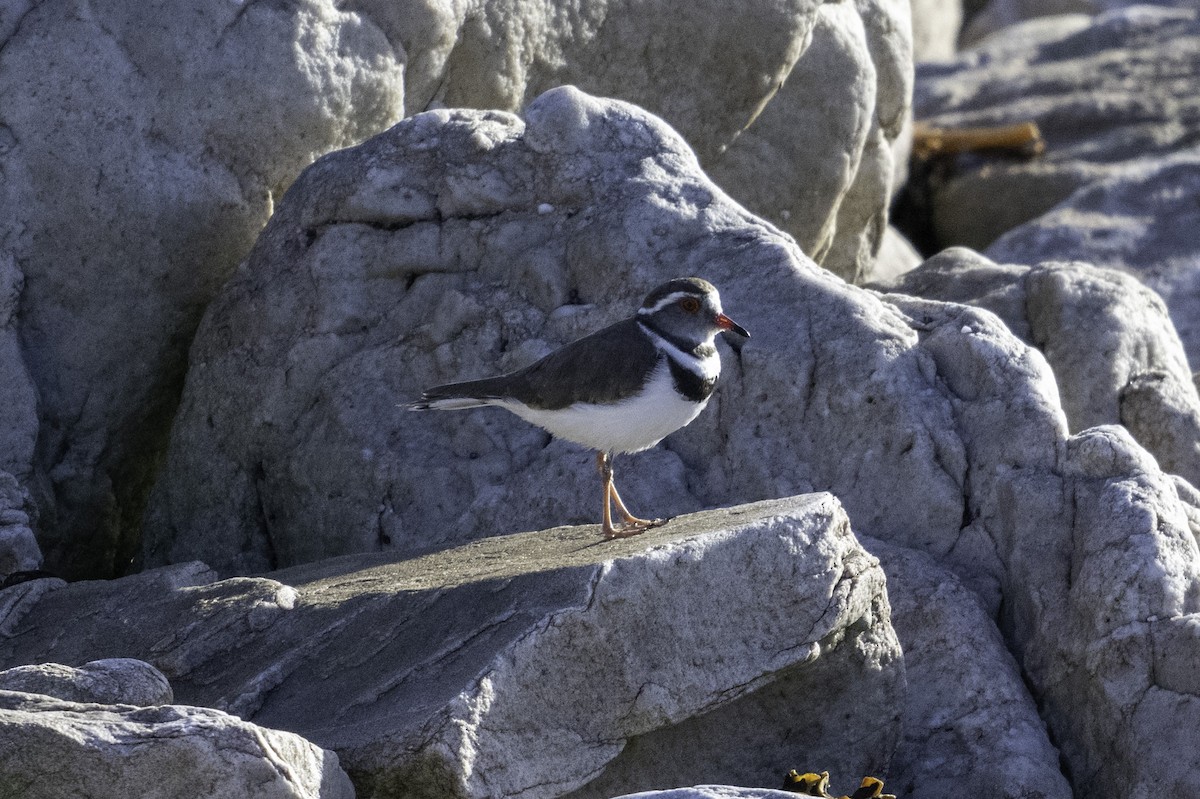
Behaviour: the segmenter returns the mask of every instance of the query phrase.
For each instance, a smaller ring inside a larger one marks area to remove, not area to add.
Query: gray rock
[[[593,0],[586,15],[567,10],[566,5],[500,0],[430,12],[423,3],[413,3],[410,15],[383,9],[369,1],[360,3],[394,40],[400,38],[419,65],[406,74],[409,114],[442,106],[519,111],[540,94],[559,85],[575,85],[590,93],[629,101],[663,118],[689,142],[716,181],[737,200],[797,237],[808,253],[822,261],[832,247],[839,251],[828,267],[848,279],[867,271],[879,243],[891,186],[891,152],[909,108],[912,77],[911,30],[907,0],[858,0],[844,4],[813,0],[750,0],[739,5],[737,24],[724,23],[725,4],[712,0],[643,5]],[[415,26],[412,12],[428,24]]]
[[[978,13],[972,16],[969,24],[963,34],[964,45],[973,44],[1007,27],[1023,21],[1047,16],[1066,15],[1099,14],[1103,12],[1136,5],[1148,5],[1181,8],[1194,8],[1193,0],[990,0]]]
[[[963,21],[964,12],[962,0],[910,0],[913,25],[913,47],[914,61],[919,62],[949,59],[956,54],[958,47],[958,40]]]
[[[837,492],[866,533],[956,538],[963,512],[949,406],[927,395],[936,382],[914,350],[916,337],[895,311],[815,268],[786,237],[743,211],[702,175],[687,145],[656,119],[630,106],[562,88],[532,103],[524,120],[494,112],[440,111],[413,117],[361,146],[326,157],[304,173],[277,211],[242,271],[209,309],[192,352],[192,366],[167,462],[148,509],[144,533],[147,566],[200,558],[222,572],[254,573],[344,553],[380,550],[414,553],[490,534],[597,520],[599,491],[591,456],[501,411],[413,415],[398,407],[428,386],[522,366],[555,346],[630,314],[651,286],[692,272],[714,280],[732,316],[751,314],[754,338],[736,351],[722,343],[725,377],[704,415],[657,449],[618,462],[618,478],[633,509],[660,515],[823,488]],[[866,429],[912,431],[911,441],[866,452]],[[855,421],[828,425],[830,415]]]
[[[995,313],[957,304],[856,290],[813,266],[789,238],[746,213],[702,176],[689,148],[660,122],[631,106],[561,89],[538,98],[523,121],[506,114],[457,111],[419,115],[357,148],[326,157],[304,173],[280,207],[241,272],[210,308],[192,351],[192,369],[165,470],[147,518],[148,563],[207,557],[220,572],[250,572],[361,550],[415,554],[481,535],[595,518],[596,482],[589,455],[554,442],[508,414],[479,411],[459,416],[403,415],[396,406],[429,385],[520,366],[558,344],[628,314],[649,287],[679,274],[699,274],[719,285],[727,309],[754,332],[753,340],[722,350],[724,377],[708,411],[653,452],[623,460],[618,469],[632,506],[658,515],[817,488],[839,496],[858,532],[927,551],[976,590],[1038,688],[1034,698],[1101,695],[1113,673],[1038,659],[1068,627],[1054,608],[1105,599],[1073,595],[1067,583],[1079,518],[1109,514],[1146,548],[1125,550],[1109,571],[1139,569],[1139,592],[1176,592],[1181,582],[1161,568],[1149,519],[1190,519],[1181,484],[1155,472],[1169,487],[1144,505],[1131,493],[1123,506],[1093,493],[1071,494],[1068,423],[1047,358],[1017,339]],[[1107,783],[1085,782],[1097,795],[1117,797],[1124,768],[1143,755],[1133,726],[1105,750],[1092,730],[1076,725],[1064,700],[1047,719],[1072,772],[1108,759]],[[1183,703],[1178,728],[1153,731],[1166,750],[1191,751],[1192,708]],[[282,587],[227,581],[221,588],[258,586],[266,618],[290,616]],[[614,775],[639,752],[673,752],[682,734],[666,733],[611,760]],[[1107,641],[1086,632],[1069,644],[1103,651]],[[1130,479],[1155,465],[1143,451],[1131,464]],[[204,644],[196,644],[180,662],[204,661]],[[184,696],[175,671],[148,657]],[[1100,701],[1094,719],[1113,708]]]
[[[1184,199],[1200,191],[1200,158],[1190,154],[1132,167],[1113,177],[1091,183],[1073,193],[1041,216],[1003,235],[986,250],[991,257],[1012,262],[1029,262],[1046,257],[1086,260],[1091,263],[1132,273],[1160,294],[1167,305],[1191,363],[1200,364],[1200,256],[1192,232],[1200,222],[1200,211]]]
[[[340,558],[257,577],[193,585],[204,573],[177,567],[104,583],[76,583],[49,593],[0,644],[0,662],[76,661],[118,650],[145,659],[169,675],[178,699],[232,711],[257,724],[291,731],[337,752],[363,796],[601,796],[695,780],[773,785],[799,750],[843,774],[882,772],[896,743],[904,684],[899,649],[891,630],[882,572],[853,536],[837,500],[821,494],[687,516],[636,538],[599,543],[594,528],[563,528],[487,540],[407,561],[374,555]]]
[[[50,577],[19,582],[0,591],[0,636],[9,636],[17,627],[26,614],[38,603],[44,594],[67,585],[62,579]]]
[[[864,544],[879,558],[887,576],[893,623],[904,650],[909,689],[903,712],[904,732],[884,788],[887,792],[918,799],[958,796],[993,796],[1011,799],[1070,799],[1073,792],[1059,768],[1059,753],[1049,741],[1046,729],[996,626],[970,590],[924,554],[868,539]]]
[[[345,146],[392,123],[401,114],[403,68],[390,41],[368,21],[325,0],[283,4],[226,4],[202,14],[187,1],[106,3],[87,13],[61,2],[7,4],[0,55],[0,148],[5,166],[0,211],[7,224],[0,255],[0,297],[23,282],[17,321],[7,321],[7,298],[0,301],[0,464],[33,492],[41,511],[38,531],[49,565],[69,577],[122,573],[137,550],[137,528],[147,489],[162,452],[186,367],[186,349],[203,308],[249,248],[275,202],[300,169],[329,149]],[[15,328],[22,344],[17,354],[9,331]],[[25,363],[37,394],[19,372]]]
[[[1083,15],[1048,17],[1007,28],[949,63],[921,65],[914,100],[915,115],[927,122],[951,127],[1036,121],[1048,144],[1042,157],[1028,162],[1001,156],[962,156],[955,160],[951,176],[932,186],[932,212],[936,238],[943,244],[961,244],[980,250],[998,262],[1032,264],[1048,260],[1076,260],[1133,271],[1165,298],[1193,364],[1200,360],[1200,287],[1196,286],[1197,258],[1190,231],[1197,223],[1197,211],[1187,198],[1197,190],[1198,163],[1191,132],[1200,124],[1200,98],[1190,88],[1200,75],[1200,14],[1190,2],[1183,8],[1141,6],[1117,9],[1094,17]]]
[[[892,0],[861,0],[820,6],[811,33],[811,41],[777,93],[745,130],[716,158],[700,158],[709,175],[734,198],[795,237],[806,254],[846,280],[859,280],[871,275],[874,258],[883,237],[895,169],[895,147],[908,116],[912,81],[911,24],[907,2]],[[832,105],[825,99],[835,85],[838,98]]]
[[[1199,788],[1200,701],[1186,664],[1195,662],[1200,637],[1191,636],[1200,599],[1200,553],[1193,532],[1197,506],[1181,489],[1189,486],[1162,473],[1153,459],[1119,427],[1093,428],[1067,439],[1044,398],[1030,388],[1045,380],[1044,392],[1055,391],[1047,368],[1037,357],[1019,365],[996,316],[959,307],[892,294],[888,299],[920,326],[939,373],[952,394],[970,470],[963,528],[955,545],[943,553],[925,544],[984,597],[988,612],[997,615],[1063,757],[1074,793],[1107,797],[1193,793]],[[985,427],[1005,432],[985,435]]]
[[[876,284],[881,289],[983,307],[999,316],[1012,331],[1043,353],[1055,374],[1063,407],[1074,432],[1102,424],[1125,424],[1137,440],[1155,456],[1162,467],[1200,485],[1200,397],[1193,383],[1184,350],[1161,299],[1128,274],[1081,263],[1041,263],[1034,267],[998,264],[962,247],[944,251],[890,283]]]
[[[32,505],[28,492],[22,489],[16,478],[7,472],[0,470],[0,580],[15,572],[37,570],[42,566],[42,555],[31,527],[27,509]]]
[[[920,65],[914,98],[914,114],[935,125],[962,126],[1036,121],[1049,144],[1044,156],[1029,162],[995,158],[960,159],[956,176],[940,189],[935,199],[935,223],[941,240],[982,249],[1001,234],[1043,213],[1087,183],[1120,172],[1130,162],[1148,162],[1190,148],[1188,133],[1200,111],[1200,101],[1186,88],[1197,67],[1193,41],[1200,26],[1194,12],[1138,7],[1096,17],[1074,16],[1048,18],[1017,25],[949,62]]]
[[[1119,426],[1087,430],[1069,440],[1064,462],[1066,498],[1075,512],[1070,521],[1071,538],[1042,556],[1043,567],[1028,561],[1039,590],[1032,593],[1035,631],[1024,649],[1025,670],[1042,701],[1043,712],[1069,766],[1076,796],[1186,796],[1200,790],[1200,685],[1194,665],[1200,657],[1200,554],[1174,484]]]
[[[27,369],[21,347],[17,320],[25,278],[10,253],[0,250],[0,474],[6,473],[21,482],[28,482],[33,472],[34,453],[38,431],[37,394]],[[13,490],[7,477],[0,477],[4,485],[0,507],[6,501],[13,507],[8,496]],[[2,144],[4,127],[0,126],[0,157],[7,158]],[[4,566],[0,562],[0,573],[4,573]],[[0,552],[4,549],[5,544],[0,544]],[[5,523],[0,517],[0,526]]]
[[[354,790],[335,756],[290,733],[262,728],[215,710],[176,706],[141,708],[125,705],[80,704],[38,695],[0,690],[0,794],[31,799],[61,799],[68,796],[170,798],[201,795],[215,799],[240,799],[251,796],[267,799],[353,799]]]
[[[89,662],[78,668],[52,663],[14,667],[0,672],[0,690],[42,694],[71,702],[144,706],[167,704],[173,701],[173,693],[165,676],[148,663],[131,658],[110,658]]]

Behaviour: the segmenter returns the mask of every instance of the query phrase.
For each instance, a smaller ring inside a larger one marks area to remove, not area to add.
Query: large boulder
[[[923,553],[868,539],[864,543],[880,560],[886,574],[893,623],[903,648],[909,688],[903,710],[903,735],[888,775],[886,791],[914,799],[939,799],[957,796],[992,796],[1001,799],[1072,799],[1071,787],[1060,770],[1059,751],[1051,744],[1044,724],[996,625],[972,591]]]
[[[869,272],[881,235],[892,184],[894,148],[903,148],[902,126],[909,112],[912,81],[912,39],[909,0],[750,0],[739,5],[735,21],[727,20],[727,6],[717,0],[666,3],[593,0],[582,14],[562,3],[493,0],[469,5],[419,2],[401,4],[359,0],[353,6],[367,11],[410,55],[406,84],[408,113],[450,107],[520,111],[540,93],[568,83],[593,94],[627,100],[663,118],[687,140],[716,181],[734,198],[795,236],[808,254],[849,280]]]
[[[1024,649],[1024,665],[1068,766],[1076,796],[1189,796],[1200,787],[1200,682],[1195,665],[1200,659],[1200,551],[1176,484],[1118,427],[1100,427],[1069,439],[1064,462],[1066,498],[1075,512],[1070,519],[1070,536],[1041,557],[1041,566],[1028,557],[1031,578],[1041,581],[1034,599],[1036,626]]]
[[[14,667],[0,672],[0,690],[42,694],[72,702],[145,706],[168,704],[173,701],[173,693],[165,676],[148,663],[131,658],[110,658],[86,663],[77,668],[55,663],[44,663]]]
[[[0,208],[13,224],[0,249],[0,466],[31,492],[40,511],[35,525],[50,567],[71,577],[125,574],[138,547],[138,525],[178,399],[190,340],[202,310],[242,258],[296,173],[321,153],[357,142],[409,114],[450,105],[516,111],[547,89],[570,82],[653,109],[679,129],[709,167],[720,168],[732,194],[796,234],[831,267],[851,279],[871,272],[897,164],[902,163],[912,79],[907,0],[755,0],[741,5],[731,25],[720,2],[590,2],[584,12],[567,3],[491,0],[475,3],[306,0],[272,7],[229,5],[202,15],[183,0],[109,4],[82,14],[67,0],[0,8],[0,105],[6,109],[0,139],[5,175]],[[19,320],[7,312],[23,285]]]
[[[215,799],[240,799],[251,796],[266,799],[354,799],[354,789],[333,753],[323,750],[293,734],[262,728],[216,710],[168,705],[148,708],[125,705],[81,704],[35,694],[0,690],[0,793],[32,799],[60,799],[64,797],[134,797],[162,799],[201,795]]]
[[[1043,353],[1054,372],[1064,409],[1072,432],[1103,424],[1124,424],[1164,468],[1200,486],[1200,401],[1180,339],[1160,297],[1126,273],[1081,263],[1045,262],[1032,267],[998,263],[964,248],[950,248],[891,282],[874,284],[884,290],[977,306],[997,314],[1017,336]]]
[[[1066,645],[1105,651],[1113,642],[1091,627],[1061,645],[1061,608],[1105,601],[1070,585],[1074,546],[1088,537],[1076,527],[1085,514],[1113,513],[1112,499],[1076,489],[1078,466],[1069,454],[1095,427],[1071,437],[1056,379],[1045,355],[1023,342],[990,310],[895,293],[884,296],[848,286],[805,259],[792,240],[745,212],[704,176],[688,146],[654,117],[625,104],[560,88],[537,99],[522,119],[495,112],[442,111],[419,115],[358,147],[323,158],[296,181],[241,271],[208,311],[192,351],[192,369],[162,480],[156,486],[146,526],[148,564],[207,558],[220,573],[258,572],[347,552],[417,553],[498,532],[596,519],[599,492],[589,456],[496,409],[412,416],[397,407],[427,386],[523,365],[558,344],[630,313],[649,288],[672,276],[699,274],[720,287],[726,308],[755,334],[735,349],[721,344],[725,376],[705,413],[654,451],[620,461],[617,474],[633,507],[659,515],[821,488],[837,494],[858,532],[923,550],[957,573],[995,618],[1044,708],[1074,778],[1100,797],[1155,786],[1137,767],[1140,720],[1102,746],[1095,731],[1128,706],[1101,700],[1112,673],[1077,668],[1069,691],[1056,676],[1072,667],[1047,653]],[[1198,556],[1178,538],[1197,513],[1186,483],[1166,477],[1138,445],[1122,438],[1128,480],[1149,479],[1157,488],[1144,507],[1132,491],[1116,520],[1139,545],[1102,553],[1095,568],[1144,570],[1139,592],[1175,593]],[[1153,731],[1164,748],[1188,751],[1200,722],[1191,703],[1180,701],[1175,729]],[[1071,694],[1095,703],[1094,728],[1066,719]],[[1179,634],[1161,667],[1175,670],[1195,654]],[[1184,619],[1188,601],[1155,603],[1159,619]],[[1120,346],[1098,362],[1108,374],[1120,371]],[[1158,551],[1171,548],[1177,557],[1166,571]],[[1065,292],[1064,313],[1087,294]],[[1181,767],[1162,779],[1195,780]],[[1154,529],[1153,516],[1185,524]]]
[[[904,682],[900,650],[890,626],[883,574],[876,560],[860,547],[835,499],[821,494],[683,517],[637,538],[600,542],[595,527],[565,528],[497,538],[409,560],[373,555],[339,558],[257,577],[219,581],[199,564],[176,566],[114,581],[76,583],[46,593],[0,641],[0,663],[75,662],[120,653],[149,661],[170,677],[178,700],[220,708],[267,727],[289,730],[337,752],[363,797],[436,796],[605,797],[632,790],[707,781],[754,785],[779,781],[780,765],[806,756],[842,773],[879,773],[886,767],[898,737]]]
[[[392,44],[372,23],[325,0],[277,4],[227,4],[202,10],[188,0],[107,3],[87,8],[68,0],[10,4],[0,23],[0,155],[4,167],[0,211],[7,223],[0,251],[0,465],[32,491],[41,511],[38,529],[48,564],[67,575],[110,575],[125,570],[137,549],[138,520],[177,403],[190,339],[204,306],[247,251],[284,188],[316,156],[376,132],[401,116],[402,68]],[[20,314],[13,322],[10,299],[19,289]],[[22,344],[15,353],[13,328]]]
[[[618,478],[633,509],[662,516],[737,501],[826,489],[837,491],[865,532],[957,531],[963,512],[946,404],[920,398],[928,386],[910,330],[887,306],[814,267],[790,240],[731,201],[704,176],[689,147],[657,119],[628,105],[562,88],[545,94],[520,118],[494,112],[442,111],[418,115],[356,148],[328,156],[305,172],[282,203],[241,271],[209,309],[191,354],[192,367],[167,461],[149,506],[144,533],[147,566],[200,558],[223,573],[261,571],[343,553],[382,550],[416,552],[489,534],[598,520],[600,490],[590,455],[496,409],[459,414],[408,414],[399,406],[431,385],[522,366],[557,345],[632,313],[651,286],[690,273],[712,278],[733,318],[746,317],[755,338],[735,351],[722,343],[726,377],[704,415],[662,447],[618,462]],[[912,431],[912,439],[872,453],[852,443],[896,429]],[[854,425],[822,423],[827,413],[852,415]]]
[[[930,187],[933,228],[940,246],[962,244],[982,251],[997,262],[1033,264],[1049,260],[1075,260],[1132,271],[1166,299],[1192,364],[1200,363],[1200,289],[1193,231],[1198,213],[1190,198],[1197,188],[1200,171],[1192,134],[1200,122],[1200,97],[1191,89],[1200,77],[1200,14],[1191,3],[1180,9],[1144,6],[1118,9],[1094,17],[1079,15],[1042,18],[1008,28],[947,63],[921,65],[913,102],[917,117],[934,125],[950,127],[1036,122],[1047,144],[1043,156],[1029,161],[1001,155],[964,155],[934,171],[941,176]]]

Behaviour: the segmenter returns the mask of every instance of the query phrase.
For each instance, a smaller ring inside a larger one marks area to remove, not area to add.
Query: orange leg
[[[613,478],[612,456],[605,452],[599,452],[597,458],[597,466],[603,478],[604,488],[602,522],[602,531],[605,539],[633,536],[665,523],[663,519],[647,520],[636,517],[626,508],[615,486]],[[614,526],[612,522],[611,506],[614,501],[624,523],[619,527]]]

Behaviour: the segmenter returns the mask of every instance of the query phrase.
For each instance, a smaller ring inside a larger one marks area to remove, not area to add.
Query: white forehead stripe
[[[676,302],[687,297],[692,297],[700,301],[702,298],[695,293],[688,291],[677,291],[669,294],[660,300],[654,305],[648,308],[642,307],[638,309],[638,315],[651,315]]]

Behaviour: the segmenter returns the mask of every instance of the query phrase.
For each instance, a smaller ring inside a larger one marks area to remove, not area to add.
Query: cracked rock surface
[[[6,4],[0,15],[0,153],[3,164],[0,211],[7,223],[0,241],[0,465],[33,494],[41,514],[37,527],[48,566],[67,577],[108,576],[126,571],[137,547],[137,524],[182,383],[188,343],[204,307],[246,252],[284,189],[304,166],[329,149],[346,146],[387,126],[402,114],[402,67],[387,37],[366,19],[324,0],[230,3],[202,9],[187,1],[89,3],[43,0]]]
[[[1072,432],[1103,424],[1123,424],[1166,470],[1200,485],[1200,401],[1183,347],[1161,298],[1125,272],[1078,262],[1044,262],[1032,267],[996,263],[966,248],[950,248],[893,281],[875,286],[883,290],[982,307],[998,315],[1011,331],[1044,355],[1054,372],[1062,404]]]
[[[440,111],[417,115],[361,145],[326,157],[305,172],[285,198],[239,274],[210,306],[191,352],[191,369],[167,460],[151,498],[144,530],[146,565],[202,559],[224,574],[262,571],[344,553],[380,550],[413,553],[490,534],[597,521],[600,491],[591,455],[501,411],[413,414],[399,406],[428,386],[521,367],[561,344],[631,314],[649,290],[667,279],[693,273],[715,282],[731,315],[750,313],[753,340],[720,344],[724,374],[704,414],[658,448],[617,461],[617,480],[632,510],[656,516],[813,490],[835,490],[863,533],[955,536],[962,516],[962,460],[948,414],[911,330],[896,311],[812,265],[790,239],[741,209],[705,177],[687,144],[652,116],[625,104],[559,88],[531,103],[523,119],[498,112]],[[881,429],[902,431],[873,446]]]
[[[107,583],[79,583],[46,592],[0,643],[0,662],[79,661],[119,650],[143,658],[169,676],[178,701],[217,707],[268,727],[289,730],[337,752],[362,797],[419,796],[597,797],[694,781],[770,784],[780,779],[779,766],[803,751],[843,773],[876,773],[885,768],[898,738],[904,677],[878,562],[859,546],[836,499],[815,495],[695,514],[633,539],[599,542],[593,527],[565,528],[491,539],[409,560],[379,555],[348,556],[252,578],[222,580],[198,565],[174,566]],[[796,710],[817,693],[826,711],[816,717]]]

